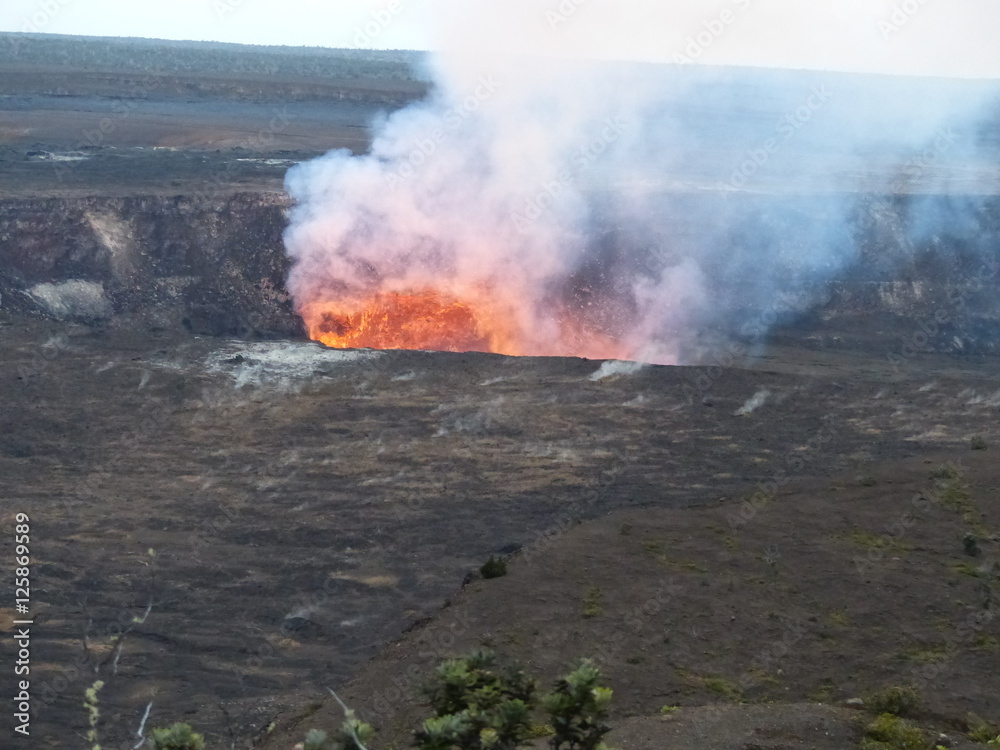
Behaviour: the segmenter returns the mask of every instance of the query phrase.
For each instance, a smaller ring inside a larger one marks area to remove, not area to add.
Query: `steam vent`
[[[593,659],[612,693],[607,743],[623,750],[896,747],[880,731],[923,733],[920,747],[972,748],[1000,734],[1000,461],[1000,86],[996,79],[819,66],[657,63],[548,57],[503,63],[472,29],[460,50],[483,55],[482,66],[457,54],[0,33],[0,517],[6,573],[0,616],[11,666],[23,649],[13,634],[30,628],[30,674],[4,669],[0,697],[28,709],[30,735],[4,727],[2,748],[80,747],[91,728],[84,693],[98,680],[100,746],[131,749],[154,729],[185,721],[215,747],[291,749],[312,729],[337,730],[345,714],[327,688],[376,730],[369,750],[407,746],[431,710],[421,689],[441,661],[485,647],[537,677],[542,691],[583,657]],[[545,34],[572,34],[590,6],[566,2],[580,18],[536,19]],[[548,747],[548,718],[539,710],[530,747]]]

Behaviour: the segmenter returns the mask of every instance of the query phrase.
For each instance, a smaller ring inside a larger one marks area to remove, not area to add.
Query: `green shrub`
[[[551,724],[555,732],[549,744],[554,750],[606,750],[603,738],[611,729],[605,722],[612,693],[611,689],[597,685],[601,677],[600,670],[589,660],[584,660],[567,676],[557,681],[553,692],[544,697],[542,703],[551,718]]]
[[[147,744],[151,750],[204,750],[205,746],[204,738],[193,730],[190,725],[178,722],[167,728],[153,729],[151,737],[147,740]]]
[[[491,579],[501,577],[507,575],[507,563],[505,559],[501,557],[495,557],[491,556],[488,561],[481,566],[480,572],[484,579]]]
[[[998,729],[976,714],[971,712],[967,716],[966,720],[967,730],[967,736],[975,742],[984,743],[988,743],[997,738]]]
[[[556,682],[551,693],[542,696],[541,705],[549,717],[547,724],[532,722],[531,713],[538,705],[535,681],[519,670],[508,669],[504,673],[494,669],[495,657],[491,651],[479,650],[459,659],[449,660],[439,666],[433,679],[425,690],[435,714],[414,734],[415,746],[422,750],[515,750],[533,739],[548,737],[552,750],[607,750],[602,738],[611,729],[604,722],[613,691],[599,685],[601,673],[591,661],[584,660],[567,675]]]
[[[973,436],[970,441],[970,446],[972,450],[987,450],[988,445],[985,439],[981,436]]]
[[[413,746],[421,750],[517,750],[532,741],[547,737],[552,750],[608,750],[602,738],[611,730],[605,723],[612,690],[598,685],[602,674],[590,660],[583,660],[567,675],[555,683],[553,691],[541,697],[541,706],[547,714],[547,724],[532,720],[532,715],[539,707],[535,680],[516,668],[498,669],[493,651],[482,649],[441,663],[424,689],[434,713],[414,734]],[[325,730],[311,729],[298,747],[302,750],[366,750],[375,732],[371,726],[356,719],[355,714],[334,692],[330,692],[345,711],[346,719],[340,730],[332,735]],[[178,723],[166,729],[155,729],[146,743],[147,750],[205,750],[205,740],[186,724]]]
[[[930,746],[922,730],[907,721],[889,713],[883,713],[867,726],[864,739],[861,746],[861,750],[928,750]]]
[[[555,734],[553,727],[547,724],[534,724],[529,727],[527,737],[530,739],[537,739],[551,737]]]
[[[313,729],[307,733],[303,746],[303,750],[363,750],[374,735],[374,729],[369,725],[359,721],[350,716],[344,723],[341,729],[331,738],[325,730]]]
[[[603,610],[601,602],[603,593],[600,587],[591,587],[586,593],[583,599],[583,615],[586,619],[601,615]]]
[[[865,707],[877,714],[890,714],[898,716],[913,716],[919,708],[921,703],[920,693],[916,688],[907,686],[889,686],[865,697]]]
[[[518,670],[498,671],[494,669],[495,657],[490,650],[477,650],[465,657],[446,661],[438,667],[432,680],[425,690],[435,714],[415,734],[415,746],[423,750],[451,750],[456,747],[466,750],[515,750],[529,737],[531,728],[530,713],[536,687],[535,681]]]
[[[355,711],[347,706],[332,689],[326,688],[345,712],[345,719],[339,731],[332,738],[325,730],[313,729],[308,732],[301,750],[367,750],[366,745],[374,735],[373,727],[356,719]]]
[[[734,683],[724,678],[718,677],[709,677],[704,680],[704,684],[707,689],[719,696],[738,702],[743,699],[743,694],[739,687]]]
[[[968,533],[963,536],[963,549],[966,555],[973,557],[981,556],[982,552],[977,538],[974,534]]]
[[[961,473],[955,465],[948,463],[946,463],[930,473],[930,478],[938,480],[948,480],[952,481],[961,479]]]
[[[303,750],[326,750],[332,743],[326,731],[317,729],[308,730],[303,746]]]

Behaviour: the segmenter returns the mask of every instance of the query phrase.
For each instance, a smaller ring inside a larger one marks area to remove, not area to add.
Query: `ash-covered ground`
[[[160,49],[139,42],[20,41],[0,89],[0,469],[4,551],[12,548],[14,514],[28,513],[32,528],[32,748],[70,746],[85,732],[82,692],[100,677],[103,745],[128,747],[150,701],[152,726],[188,720],[219,746],[247,744],[281,716],[274,746],[291,746],[309,702],[353,679],[353,695],[386,731],[403,731],[377,702],[399,669],[387,644],[426,629],[449,599],[492,595],[481,580],[462,585],[490,554],[533,560],[503,595],[508,606],[528,602],[513,629],[503,611],[479,613],[459,643],[491,642],[530,661],[569,654],[631,605],[628,581],[691,575],[682,608],[656,625],[657,645],[645,640],[608,667],[623,706],[615,716],[655,714],[656,702],[697,706],[734,698],[705,688],[708,674],[737,681],[769,635],[758,628],[808,600],[800,618],[843,616],[802,643],[741,697],[752,702],[840,702],[884,683],[908,681],[914,664],[947,663],[926,722],[953,733],[968,709],[999,721],[994,675],[974,666],[994,657],[999,622],[988,619],[960,649],[935,662],[934,649],[971,610],[996,608],[997,475],[988,458],[999,443],[995,264],[999,219],[995,161],[970,166],[946,200],[975,199],[977,224],[941,233],[890,272],[879,259],[899,250],[899,225],[911,215],[906,196],[873,193],[858,221],[869,228],[864,258],[812,309],[747,310],[748,336],[715,340],[691,368],[463,353],[332,351],[306,341],[283,286],[288,267],[280,242],[288,204],[280,186],[286,166],[339,146],[365,151],[370,120],[427,92],[408,55],[253,53],[205,45]],[[939,535],[887,548],[876,540],[900,513],[897,486],[918,491],[938,464],[971,460],[967,478],[974,517],[926,515]],[[565,581],[570,569],[590,571],[576,586],[616,592],[602,617],[574,620],[578,594]],[[603,533],[650,555],[640,570],[595,563],[599,550],[619,550]],[[900,576],[858,578],[849,561],[874,547]],[[741,544],[747,560],[721,572],[696,551],[735,552]],[[752,198],[766,208],[810,199],[766,189]],[[15,617],[9,580],[0,607],[5,632]],[[930,597],[936,602],[926,628],[907,625]],[[962,534],[979,536],[983,555],[963,558]],[[536,636],[552,628],[568,637],[562,646]],[[795,559],[781,574],[762,554]],[[894,643],[893,618],[904,620],[904,644]],[[753,610],[762,598],[783,602],[771,612]],[[681,202],[702,188],[673,185]],[[796,508],[767,516],[776,500]],[[626,747],[646,747],[636,728]],[[810,663],[828,671],[807,680]],[[329,706],[316,719],[337,719]]]
[[[188,719],[220,738],[231,721],[241,732],[265,726],[277,712],[347,679],[391,639],[435,613],[483,561],[620,508],[687,508],[728,503],[737,516],[744,501],[772,480],[783,494],[807,482],[854,482],[892,462],[965,450],[974,435],[993,443],[1000,394],[992,358],[921,355],[897,372],[880,359],[847,352],[786,352],[728,369],[644,367],[562,359],[521,359],[479,354],[337,352],[304,342],[247,342],[11,321],[4,328],[3,492],[9,509],[33,518],[38,734],[54,747],[83,726],[79,695],[98,673],[108,680],[101,701],[109,738],[125,738],[150,699],[160,716]],[[130,630],[119,654],[113,640],[120,626]]]

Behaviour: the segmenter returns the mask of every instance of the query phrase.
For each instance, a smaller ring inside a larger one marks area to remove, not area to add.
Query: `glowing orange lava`
[[[318,303],[307,306],[301,311],[311,338],[334,348],[355,348],[493,352],[505,354],[521,354],[518,338],[505,317],[493,311],[488,303],[455,298],[437,291],[377,293],[365,300],[355,303]]]

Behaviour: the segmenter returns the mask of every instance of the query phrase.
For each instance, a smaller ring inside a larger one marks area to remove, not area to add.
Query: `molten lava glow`
[[[522,349],[509,321],[491,310],[489,304],[451,297],[436,291],[378,293],[357,303],[315,303],[301,311],[311,338],[333,348],[356,348],[494,352],[513,355],[522,354]]]
[[[423,350],[460,352],[475,351],[524,356],[566,356],[596,359],[634,359],[636,353],[622,340],[622,332],[613,333],[588,320],[581,310],[562,307],[555,311],[546,330],[535,330],[534,326],[525,327],[524,318],[519,326],[517,311],[531,304],[525,299],[513,307],[502,305],[495,293],[477,286],[463,294],[433,289],[414,291],[376,291],[366,298],[349,297],[336,301],[318,301],[304,305],[300,310],[311,338],[333,348],[353,348]]]

